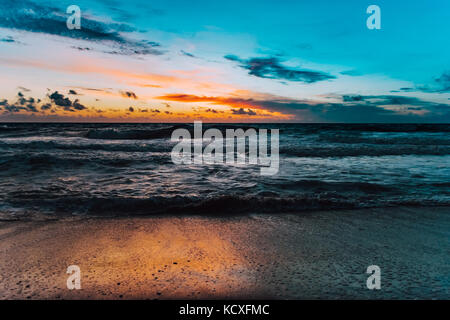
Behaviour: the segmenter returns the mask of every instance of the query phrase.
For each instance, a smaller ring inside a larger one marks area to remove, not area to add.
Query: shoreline
[[[304,212],[297,214],[266,214],[234,215],[229,217],[175,216],[98,218],[81,217],[63,218],[46,221],[0,221],[0,299],[416,299],[450,299],[450,207],[391,207],[385,208]],[[381,290],[367,290],[366,285],[368,265],[379,265],[381,269]],[[68,265],[78,265],[81,270],[81,290],[68,290],[66,285]]]

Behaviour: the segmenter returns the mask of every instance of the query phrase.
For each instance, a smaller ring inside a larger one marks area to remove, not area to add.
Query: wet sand
[[[450,298],[450,207],[430,208],[388,208],[275,215],[253,215],[223,218],[195,217],[95,218],[67,218],[50,221],[0,221],[0,299],[217,299],[221,298],[252,299],[263,298],[286,299],[379,299]],[[378,265],[381,269],[381,290],[367,290],[366,285],[368,265]],[[68,290],[66,285],[68,265],[78,265],[81,270],[81,290]]]

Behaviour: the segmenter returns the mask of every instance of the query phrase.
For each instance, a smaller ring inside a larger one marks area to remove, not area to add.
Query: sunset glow
[[[170,6],[164,1],[156,1],[147,15],[134,9],[142,4],[137,0],[135,5],[115,3],[113,7],[103,3],[94,5],[90,0],[78,1],[82,14],[81,30],[68,30],[66,25],[68,1],[53,2],[25,0],[10,4],[0,18],[0,70],[4,76],[0,80],[0,121],[172,122],[191,122],[198,119],[207,122],[439,122],[448,117],[450,70],[447,57],[448,42],[431,40],[440,37],[434,28],[432,33],[424,29],[425,21],[442,21],[437,10],[427,14],[427,10],[411,4],[407,16],[396,17],[395,23],[387,17],[381,30],[372,31],[365,28],[365,7],[356,1],[338,5],[348,7],[340,12],[342,21],[331,28],[309,27],[313,15],[318,22],[330,22],[332,9],[323,12],[300,1],[287,8],[273,4],[245,5],[253,9],[253,15],[240,20],[230,6],[219,9],[214,5],[202,5],[202,15],[195,17],[183,16],[186,4],[182,2]],[[408,70],[400,62],[411,60],[407,53],[421,51],[421,58],[414,59],[415,73]],[[410,24],[408,34],[417,34],[410,38],[399,21],[423,21],[420,31]],[[395,52],[388,48],[401,36],[403,40]],[[43,18],[52,20],[52,25],[44,28],[39,22]],[[383,3],[386,13],[396,4]],[[442,34],[448,33],[448,24],[440,27]],[[336,6],[335,2],[323,1],[328,8]],[[258,14],[264,15],[273,11],[274,15],[259,19]],[[293,23],[284,25],[286,18]]]

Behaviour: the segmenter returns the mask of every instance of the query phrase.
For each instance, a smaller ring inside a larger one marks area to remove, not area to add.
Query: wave
[[[304,145],[299,144],[295,144],[289,141],[285,144],[282,139],[279,152],[283,155],[298,157],[339,157],[380,156],[413,155],[450,155],[450,145],[435,145],[429,144],[411,145],[401,144],[397,145],[391,144],[374,145],[360,144],[336,144],[320,145],[316,146],[309,143]],[[83,142],[74,143],[62,140],[57,141],[46,141],[0,142],[0,150],[4,151],[21,152],[37,151],[42,152],[54,150],[77,151],[95,151],[131,153],[135,152],[148,153],[166,153],[171,152],[174,144],[169,141],[147,142],[121,143]]]
[[[37,171],[55,169],[76,169],[82,167],[86,169],[98,170],[103,168],[116,167],[130,167],[139,164],[149,164],[156,165],[172,163],[169,155],[164,153],[148,155],[144,158],[128,157],[106,157],[92,156],[88,154],[84,156],[79,154],[75,156],[73,155],[59,155],[44,153],[28,154],[30,153],[21,153],[17,154],[7,154],[0,157],[0,169],[4,172],[20,172]]]
[[[425,146],[429,145],[444,146],[450,146],[450,138],[448,135],[439,137],[421,136],[403,136],[375,137],[366,137],[351,135],[329,134],[327,135],[323,135],[319,138],[319,142],[320,141],[343,144],[358,144],[391,145],[398,145]]]
[[[179,127],[175,126],[170,126],[170,127],[151,129],[131,129],[127,130],[114,128],[112,129],[91,129],[86,133],[85,137],[91,139],[119,140],[145,140],[167,138],[171,137],[173,131]]]
[[[264,182],[264,186],[265,185],[272,189],[275,188],[282,190],[290,191],[295,190],[301,190],[330,191],[339,190],[340,193],[345,192],[349,192],[356,193],[354,192],[373,193],[383,193],[397,191],[397,187],[389,185],[374,183],[351,181],[345,182],[347,181],[332,182],[317,180],[284,181],[281,183],[275,183],[268,181]]]
[[[170,197],[159,196],[148,198],[99,198],[71,197],[55,199],[49,198],[45,199],[41,195],[37,197],[18,198],[17,202],[10,198],[8,203],[12,205],[20,205],[20,207],[30,207],[37,206],[42,210],[46,209],[58,214],[70,214],[74,213],[92,215],[110,215],[114,216],[133,215],[183,214],[205,214],[209,215],[222,214],[230,215],[254,212],[264,213],[301,211],[306,210],[333,208],[353,208],[357,204],[337,199],[325,199],[318,197],[296,197],[286,198],[245,196],[227,195],[216,197],[201,198],[197,197],[176,196]]]
[[[162,143],[158,144],[134,143],[127,144],[123,143],[118,144],[108,143],[71,143],[55,141],[35,141],[15,143],[10,142],[6,143],[0,141],[0,149],[15,149],[30,150],[43,151],[55,149],[58,150],[83,150],[121,152],[170,152],[172,148],[171,145]]]
[[[302,157],[341,157],[374,156],[386,156],[409,155],[450,155],[450,146],[423,145],[419,146],[403,145],[383,145],[382,147],[374,145],[330,145],[321,147],[305,146],[294,146],[280,146],[280,154],[284,154],[289,156]]]
[[[395,132],[399,133],[426,132],[450,132],[450,124],[446,123],[436,124],[396,124],[363,123],[359,124],[292,124],[286,125],[286,128],[292,128],[295,130],[303,130],[318,133],[327,131],[334,132],[340,131],[367,132],[382,132],[391,133]]]
[[[18,204],[22,208],[28,208],[39,207],[39,211],[60,215],[118,216],[137,216],[170,214],[177,215],[237,215],[255,213],[295,213],[307,211],[350,209],[400,205],[417,206],[446,206],[450,205],[449,201],[402,199],[404,200],[368,201],[354,201],[340,198],[334,194],[327,197],[320,195],[308,195],[287,197],[227,195],[203,198],[198,197],[176,196],[170,197],[158,196],[147,198],[127,198],[121,197],[107,198],[95,197],[91,198],[78,196],[51,198],[43,198],[42,194],[25,198],[21,197],[17,200],[9,199],[8,204],[13,206]]]

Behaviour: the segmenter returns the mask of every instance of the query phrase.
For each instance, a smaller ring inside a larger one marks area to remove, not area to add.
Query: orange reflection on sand
[[[232,296],[238,294],[235,289],[240,287],[247,275],[241,271],[247,269],[246,262],[230,241],[223,236],[224,228],[217,228],[212,220],[197,218],[173,218],[166,218],[123,220],[123,223],[112,223],[100,220],[95,222],[96,226],[85,226],[82,239],[72,242],[72,261],[77,261],[83,273],[84,280],[83,292],[73,292],[74,297],[83,297],[105,293],[106,296],[125,294],[127,298],[147,298],[151,297],[172,298],[196,298],[216,296]]]

